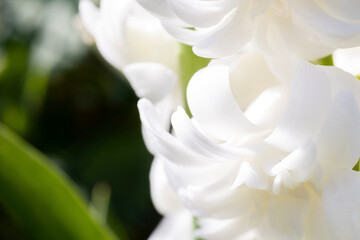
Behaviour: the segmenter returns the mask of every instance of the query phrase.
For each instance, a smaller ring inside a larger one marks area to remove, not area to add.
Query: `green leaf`
[[[198,70],[207,66],[211,59],[203,58],[198,56],[193,53],[192,48],[192,47],[184,44],[180,44],[180,53],[179,57],[180,67],[180,77],[182,85],[184,100],[185,98],[185,109],[188,115],[191,117],[191,115],[186,99],[186,88],[191,78]]]
[[[44,240],[105,240],[117,239],[105,226],[100,225],[91,217],[85,204],[70,181],[60,170],[55,167],[50,165],[47,159],[40,153],[26,143],[0,123],[0,202],[7,208],[9,212],[35,239]]]

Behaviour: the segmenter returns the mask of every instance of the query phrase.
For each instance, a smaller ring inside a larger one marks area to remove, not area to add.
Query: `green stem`
[[[198,70],[207,66],[211,59],[202,58],[194,54],[192,50],[192,47],[184,44],[180,44],[179,64],[180,66],[180,77],[182,85],[184,99],[185,105],[185,109],[188,115],[191,117],[191,113],[186,99],[186,89],[189,82],[194,73],[198,71]]]
[[[314,61],[311,61],[311,63],[318,65],[330,66],[334,66],[332,55],[330,55],[325,57]]]
[[[353,170],[356,171],[360,171],[360,159],[354,167]]]

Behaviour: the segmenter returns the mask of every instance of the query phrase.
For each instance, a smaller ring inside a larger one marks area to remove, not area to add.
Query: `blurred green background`
[[[154,210],[150,198],[148,176],[152,158],[145,148],[142,139],[138,114],[136,106],[137,99],[130,87],[120,74],[109,66],[99,55],[94,47],[88,47],[80,39],[80,25],[77,16],[77,0],[0,0],[0,121],[46,155],[51,163],[64,171],[74,183],[78,191],[87,202],[97,207],[98,212],[105,214],[107,204],[101,204],[109,199],[110,203],[106,220],[111,229],[122,239],[146,239],[161,218]],[[20,224],[3,202],[0,195],[0,239],[35,239],[27,227]]]

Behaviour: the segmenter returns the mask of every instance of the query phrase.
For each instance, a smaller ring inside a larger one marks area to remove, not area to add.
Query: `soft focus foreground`
[[[0,1],[0,114],[1,122],[47,156],[40,154],[2,126],[0,132],[0,160],[1,166],[0,189],[0,239],[108,239],[119,237],[123,239],[146,239],[160,218],[153,208],[150,199],[148,175],[151,157],[146,151],[142,140],[136,106],[137,99],[128,84],[118,72],[112,69],[97,54],[96,50],[88,48],[80,41],[78,14],[78,2],[59,0],[34,0],[28,1]],[[64,178],[64,171],[69,176]]]

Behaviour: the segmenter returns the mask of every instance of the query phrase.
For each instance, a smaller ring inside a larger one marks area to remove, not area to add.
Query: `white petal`
[[[325,74],[313,65],[309,63],[304,62],[299,65],[292,80],[288,105],[283,118],[280,123],[266,141],[271,144],[285,151],[292,151],[304,144],[307,140],[312,138],[317,134],[318,130],[322,123],[329,105],[331,97],[330,92],[330,84]]]
[[[294,12],[302,21],[306,23],[309,28],[313,30],[314,34],[323,35],[330,40],[334,40],[336,41],[340,40],[344,40],[344,38],[350,38],[360,33],[360,24],[353,23],[344,21],[329,15],[324,10],[320,8],[317,1],[309,0],[304,0],[300,1],[294,0],[290,0],[289,3],[291,7]]]
[[[156,63],[152,63],[136,63],[128,65],[123,68],[123,72],[129,81],[135,92],[139,98],[146,98],[155,103],[162,99],[171,92],[177,80],[177,77],[175,73],[164,65]]]
[[[258,97],[260,93],[270,87],[279,85],[280,83],[277,79],[269,69],[262,54],[254,51],[249,51],[241,54],[233,60],[230,66],[230,84],[233,95],[238,104],[241,109],[245,111],[252,101]]]
[[[311,141],[310,141],[300,148],[290,153],[287,157],[283,159],[271,169],[272,174],[275,175],[279,174],[283,171],[289,171],[293,178],[296,183],[300,183],[309,180],[315,169],[316,163],[316,148],[315,144]]]
[[[149,100],[145,99],[140,99],[138,103],[138,107],[140,114],[140,118],[146,133],[147,139],[147,143],[151,144],[150,149],[154,152],[177,164],[187,166],[201,166],[208,160],[203,157],[192,152],[188,149],[183,146],[181,142],[173,136],[166,131],[163,127],[159,119],[153,106]]]
[[[268,198],[267,192],[248,189],[246,186],[231,190],[227,189],[223,189],[219,191],[214,191],[211,189],[200,189],[191,191],[188,189],[180,190],[178,194],[185,206],[193,212],[196,216],[222,219],[226,219],[238,216],[249,211],[254,211],[253,207],[260,211],[264,206],[263,204]]]
[[[272,28],[268,30],[275,33],[273,34],[269,34],[272,38],[268,38],[269,45],[273,47],[274,51],[271,56],[277,58],[280,54],[289,63],[285,63],[288,67],[285,69],[281,67],[284,65],[277,65],[281,68],[282,72],[293,72],[291,55],[295,54],[305,60],[316,60],[323,57],[330,55],[333,51],[333,47],[328,46],[322,41],[320,37],[315,35],[307,28],[306,24],[300,24],[295,18],[292,22],[287,18],[279,17],[275,16],[270,19],[267,16],[267,20],[272,22],[270,25]],[[276,66],[276,63],[272,65]]]
[[[280,162],[280,161],[288,156],[288,153],[280,150],[271,146],[267,145],[267,147],[259,154],[254,158],[253,157],[253,161],[255,161],[259,163],[267,174],[270,176],[272,176],[273,175],[271,171],[274,166]]]
[[[182,208],[182,204],[174,191],[170,186],[163,167],[161,158],[155,157],[152,164],[150,172],[150,182],[151,198],[156,209],[160,213],[164,215],[180,210]]]
[[[220,191],[224,189],[229,189],[233,180],[236,176],[236,171],[239,167],[239,164],[233,162],[227,163],[218,164],[214,164],[211,162],[204,164],[200,167],[188,166],[183,166],[179,164],[175,164],[171,162],[164,158],[164,169],[170,184],[172,188],[176,190],[179,195],[179,191],[183,191],[189,196],[200,191],[211,193]]]
[[[200,226],[200,228],[195,231],[195,235],[197,238],[210,240],[225,239],[235,239],[236,236],[240,233],[247,230],[248,225],[247,225],[245,221],[244,221],[243,225],[242,222],[237,218],[233,219],[224,219],[220,220],[216,219],[199,219],[198,222]]]
[[[267,190],[269,186],[269,180],[267,177],[259,168],[255,169],[247,162],[243,162],[241,165],[239,172],[232,186],[232,190],[244,184],[250,188],[253,189],[263,190]]]
[[[333,97],[341,91],[348,91],[352,92],[356,100],[356,102],[360,102],[360,82],[357,78],[350,74],[340,69],[335,67],[323,66],[318,66],[319,68],[323,68],[327,76],[331,83],[331,89],[332,95]]]
[[[170,122],[171,116],[178,106],[184,105],[183,104],[183,98],[181,90],[182,90],[180,86],[177,86],[181,83],[177,82],[176,86],[174,87],[173,91],[166,96],[160,101],[155,104],[155,109],[159,118],[161,123],[165,130],[170,130]]]
[[[318,158],[326,172],[325,174],[338,171],[341,169],[352,169],[358,160],[360,153],[360,114],[352,92],[346,91],[342,91],[336,95],[330,107],[329,112],[319,134],[315,140],[318,147]]]
[[[245,7],[239,8],[235,10],[224,19],[223,22],[214,27],[213,34],[209,35],[203,40],[199,42],[195,45],[193,49],[195,54],[207,58],[224,57],[238,53],[248,42],[251,38],[254,31],[254,26],[252,21],[248,13],[251,10],[249,9],[250,3],[247,7],[245,3]]]
[[[289,50],[286,50],[286,52],[282,52],[279,50],[277,50],[276,54],[264,54],[264,57],[266,61],[266,64],[269,69],[272,73],[278,80],[279,81],[285,83],[289,82],[292,78],[295,71],[299,64],[303,63],[303,59],[300,58],[291,54],[289,54]],[[286,66],[286,68],[283,67]]]
[[[161,124],[151,103],[145,99],[141,99],[138,104],[139,109],[144,131],[145,139],[150,150],[154,155],[163,157],[164,161],[163,161],[166,174],[170,184],[176,191],[180,188],[204,188],[221,189],[227,186],[230,187],[235,176],[238,165],[237,161],[225,162],[220,164],[215,162],[204,155],[197,154],[186,147],[177,139],[166,131]]]
[[[128,60],[128,51],[125,46],[124,37],[124,23],[130,11],[134,4],[134,2],[127,0],[120,1],[114,0],[103,0],[100,4],[98,23],[93,30],[94,37],[96,41],[96,44],[100,52],[105,59],[116,68],[120,71],[122,67]]]
[[[160,223],[155,230],[148,239],[149,240],[194,240],[193,231],[193,218],[189,212],[185,210],[183,210],[176,213],[167,215],[162,219]]]
[[[345,171],[338,171],[328,182],[325,187],[323,194],[323,208],[326,221],[328,224],[330,232],[334,239],[356,240],[360,239],[360,233],[359,229],[360,225],[360,173],[350,170]]]
[[[88,32],[94,37],[96,34],[98,23],[100,20],[100,14],[99,9],[95,6],[91,0],[80,0],[79,3],[79,10],[80,16]]]
[[[319,3],[326,11],[338,18],[340,18],[346,20],[355,21],[359,22],[360,20],[359,10],[360,8],[360,1],[356,0],[340,0],[342,1],[334,0],[320,0]]]
[[[333,53],[333,57],[334,65],[356,76],[360,75],[360,47],[354,47],[356,48],[344,49],[338,49]]]
[[[245,111],[245,116],[255,125],[264,128],[274,128],[279,122],[284,111],[286,107],[288,94],[288,90],[285,86],[276,87],[270,88],[262,92],[251,104]]]
[[[123,66],[125,65],[128,60],[128,56],[124,49],[125,49],[123,41],[124,40],[120,37],[114,37],[114,38],[106,36],[107,35],[100,30],[97,31],[101,31],[100,32],[96,34],[95,38],[96,40],[96,44],[99,51],[106,61],[109,63],[118,70],[121,71]],[[99,29],[103,29],[103,27],[104,23],[102,23],[99,28]]]
[[[278,174],[277,174],[274,180],[273,184],[272,191],[274,195],[278,195],[282,192],[283,188],[283,186],[289,189],[294,189],[295,185],[294,181],[292,177],[289,172],[290,171],[285,170]]]
[[[309,191],[310,197],[310,206],[305,219],[304,222],[305,227],[304,228],[304,234],[303,238],[306,239],[315,239],[313,240],[320,239],[328,240],[333,239],[328,235],[330,235],[328,227],[324,217],[324,214],[322,204],[322,196],[312,191]]]
[[[267,216],[270,224],[276,232],[280,233],[287,237],[282,239],[301,239],[302,234],[303,230],[303,220],[305,216],[308,205],[308,196],[306,192],[300,191],[295,191],[288,195],[283,195],[275,196],[271,197]]]
[[[151,12],[156,15],[167,18],[175,17],[175,16],[172,10],[169,5],[167,0],[136,0],[138,3]]]
[[[126,50],[131,55],[130,62],[155,62],[163,64],[173,70],[178,72],[178,57],[180,45],[164,30],[159,20],[147,12],[139,6],[136,6],[133,13],[127,17],[123,27],[124,29],[124,37],[126,45]]]
[[[170,22],[164,21],[163,23],[162,21],[163,28],[171,35],[179,41],[185,44],[189,45],[193,45],[197,42],[205,38],[207,34],[208,35],[210,31],[207,29],[194,29],[187,27],[185,27],[181,24]]]
[[[255,214],[251,212],[248,214],[244,214],[236,218],[230,219],[220,219],[222,220],[214,219],[199,219],[198,221],[200,228],[195,231],[195,236],[196,236],[202,239],[213,240],[220,240],[218,239],[227,240],[233,239],[240,240],[250,240],[257,239],[256,234],[252,233],[254,229],[261,225],[262,221],[262,214]]]
[[[237,104],[231,92],[229,80],[229,70],[228,66],[222,65],[212,65],[195,73],[190,82],[187,89],[187,97],[190,109],[193,116],[200,124],[206,133],[222,140],[229,140],[241,137],[242,136],[246,137],[246,134],[254,133],[257,128],[248,121]]]
[[[217,159],[222,160],[230,159],[234,160],[238,160],[242,158],[251,156],[255,154],[254,152],[246,149],[235,148],[222,145],[214,143],[200,132],[193,124],[183,109],[180,106],[177,111],[172,115],[172,124],[177,137],[188,147],[201,154],[206,155],[215,160]]]
[[[238,1],[235,0],[221,1],[221,5],[217,2],[213,1],[185,0],[170,0],[169,3],[175,14],[181,18],[185,22],[192,26],[197,27],[208,27],[213,25],[219,22],[235,5]]]

